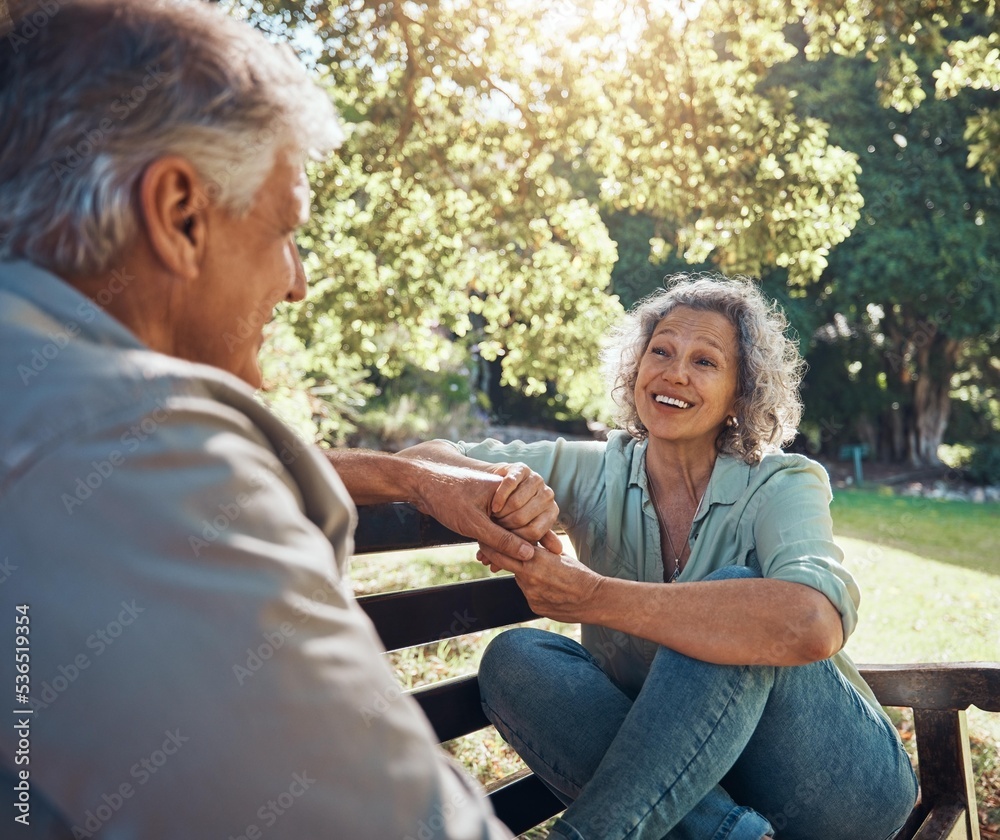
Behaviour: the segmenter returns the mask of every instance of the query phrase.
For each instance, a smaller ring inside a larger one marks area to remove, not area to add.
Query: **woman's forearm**
[[[666,585],[603,578],[598,592],[581,611],[580,621],[598,624],[647,639],[691,657],[718,664],[741,664],[798,665],[824,659],[834,654],[843,645],[843,631],[839,612],[823,594],[800,583],[771,579],[707,581]]]
[[[326,453],[357,506],[394,502],[409,502],[451,529],[485,545],[508,551],[513,557],[531,557],[533,545],[552,528],[558,517],[558,508],[543,481],[524,466],[487,464],[465,458],[445,443],[444,458],[434,459],[413,454],[415,449],[429,455],[427,446],[413,447],[407,456],[359,450],[335,450]],[[455,453],[455,459],[449,461],[447,449]]]

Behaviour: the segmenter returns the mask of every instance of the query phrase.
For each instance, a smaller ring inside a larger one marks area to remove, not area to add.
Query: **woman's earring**
[[[726,422],[726,426],[730,428],[738,428],[739,424],[739,421],[737,417],[732,415],[727,418]]]

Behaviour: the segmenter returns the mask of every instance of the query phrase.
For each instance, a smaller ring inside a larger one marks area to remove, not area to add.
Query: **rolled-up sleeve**
[[[834,541],[829,507],[832,496],[828,478],[820,465],[803,458],[795,464],[774,474],[756,494],[756,510],[746,512],[752,517],[757,558],[764,576],[803,584],[824,593],[841,615],[845,643],[857,625],[860,591],[854,578],[843,565],[844,554]]]

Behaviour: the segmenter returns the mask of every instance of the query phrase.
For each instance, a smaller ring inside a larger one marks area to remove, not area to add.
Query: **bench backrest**
[[[883,705],[912,707],[919,753],[921,800],[896,840],[931,840],[935,838],[980,839],[965,709],[974,704],[984,710],[1000,712],[1000,663],[956,663],[948,664],[861,666],[860,671]],[[387,649],[394,650],[522,622],[539,617],[531,611],[513,577],[506,576],[361,597],[357,600],[373,621]],[[447,529],[407,504],[361,507],[355,541],[358,554],[467,543],[468,539]],[[420,688],[411,693],[424,710],[442,742],[490,725],[480,707],[477,678],[473,674]],[[523,773],[488,788],[491,801],[500,819],[519,834],[562,811],[563,805],[531,773]]]

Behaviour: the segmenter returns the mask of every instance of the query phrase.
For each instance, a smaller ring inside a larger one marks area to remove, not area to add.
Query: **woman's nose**
[[[686,382],[688,378],[688,369],[687,362],[683,359],[675,356],[669,360],[664,370],[664,376],[671,381],[680,382]]]

